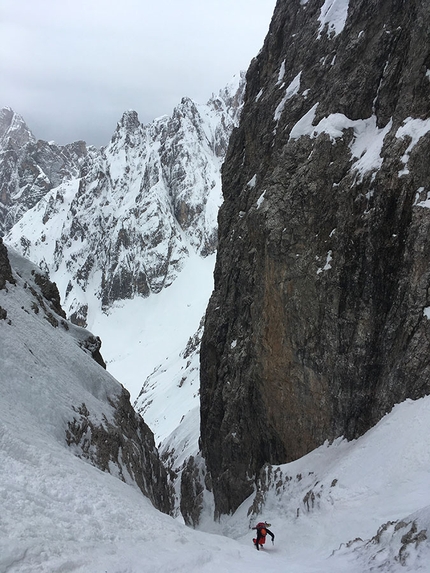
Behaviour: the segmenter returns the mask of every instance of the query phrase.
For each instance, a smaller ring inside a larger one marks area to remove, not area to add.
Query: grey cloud
[[[8,105],[24,117],[36,137],[64,143],[79,139],[98,146],[107,144],[123,111],[134,108],[144,123],[169,112],[186,95],[204,103],[213,92],[221,88],[239,71],[248,67],[250,61],[260,48],[267,31],[276,0],[213,0],[209,3],[195,0],[151,0],[123,0],[117,3],[110,0],[37,0],[6,2],[0,24],[0,106]]]

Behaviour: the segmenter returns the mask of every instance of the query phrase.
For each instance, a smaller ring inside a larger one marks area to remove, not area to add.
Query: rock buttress
[[[219,245],[215,274],[215,288],[208,307],[201,351],[201,445],[213,483],[217,515],[234,511],[253,490],[255,474],[265,462],[276,464],[295,460],[326,441],[341,435],[355,439],[378,421],[396,402],[421,397],[430,391],[429,339],[430,232],[430,163],[430,105],[430,6],[424,1],[379,0],[351,1],[342,17],[331,20],[322,0],[278,2],[264,47],[248,69],[245,103],[238,129],[233,133],[223,170],[224,202],[219,213]]]

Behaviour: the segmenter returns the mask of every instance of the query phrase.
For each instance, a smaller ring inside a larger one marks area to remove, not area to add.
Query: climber
[[[254,545],[258,551],[265,543],[267,533],[271,536],[272,540],[272,544],[274,544],[274,535],[268,528],[272,524],[265,522],[259,522],[256,526],[251,529],[257,530],[257,537],[253,539]]]

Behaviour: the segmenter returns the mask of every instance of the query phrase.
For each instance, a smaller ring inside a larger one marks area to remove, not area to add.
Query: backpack
[[[256,529],[260,534],[264,539],[267,533],[266,528],[267,527],[265,522],[259,522],[254,529]]]

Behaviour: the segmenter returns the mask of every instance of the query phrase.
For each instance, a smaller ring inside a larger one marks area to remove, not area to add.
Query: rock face
[[[77,324],[86,325],[90,306],[99,304],[105,311],[116,301],[158,293],[174,281],[190,254],[196,253],[204,257],[215,251],[217,243],[217,214],[221,198],[220,170],[232,129],[237,124],[242,105],[245,82],[242,74],[230,85],[203,105],[197,104],[188,98],[183,98],[170,117],[164,116],[142,126],[135,111],[124,113],[108,146],[87,156],[77,177],[65,181],[44,196],[33,209],[25,214],[8,235],[8,242],[48,272],[58,284],[66,314]]]
[[[6,283],[15,284],[15,280],[13,276],[7,252],[7,249],[3,242],[3,241],[0,237],[0,289],[6,288]]]
[[[213,483],[217,515],[234,510],[253,490],[255,473],[267,462],[276,464],[297,459],[325,441],[341,435],[354,439],[372,426],[398,401],[422,396],[430,391],[430,302],[429,297],[430,275],[430,163],[430,45],[428,39],[430,7],[426,1],[380,0],[293,0],[278,3],[264,47],[248,69],[246,97],[239,128],[233,133],[223,170],[224,201],[219,214],[219,245],[215,275],[215,289],[208,308],[201,350],[201,445]]]

